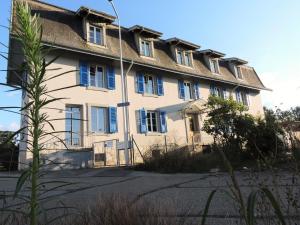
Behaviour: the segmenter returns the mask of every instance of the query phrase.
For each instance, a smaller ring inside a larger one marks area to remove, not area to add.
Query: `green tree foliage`
[[[245,153],[256,157],[271,156],[283,150],[283,137],[284,133],[279,124],[279,122],[273,111],[265,110],[265,118],[256,118],[247,113],[247,107],[238,103],[231,98],[227,99],[223,99],[215,96],[210,96],[206,105],[208,109],[208,119],[205,120],[203,130],[213,136],[216,144],[220,144],[229,151],[234,151],[235,153]]]

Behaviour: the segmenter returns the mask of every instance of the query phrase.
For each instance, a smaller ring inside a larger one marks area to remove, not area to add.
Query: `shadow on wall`
[[[89,150],[78,151],[62,150],[63,151],[58,151],[51,153],[41,155],[41,160],[45,170],[52,170],[71,169],[92,168],[93,166],[93,151]]]

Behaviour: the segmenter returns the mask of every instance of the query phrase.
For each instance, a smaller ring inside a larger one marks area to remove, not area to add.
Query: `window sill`
[[[93,47],[99,47],[97,48],[107,49],[107,46],[105,44],[103,45],[98,44],[87,41],[87,44]]]
[[[158,98],[159,96],[154,94],[150,94],[144,93],[143,96],[145,97],[149,97]]]
[[[94,86],[90,86],[86,87],[87,90],[100,91],[104,92],[108,92],[109,90],[105,88],[93,87]]]
[[[177,63],[176,64],[176,65],[184,68],[190,69],[194,69],[194,67],[192,66],[185,65]]]
[[[212,72],[212,74],[217,76],[221,76],[221,74],[219,73]]]
[[[144,135],[147,136],[164,136],[165,134],[166,133],[154,132],[148,132]]]
[[[156,59],[152,56],[148,56],[140,55],[140,57],[145,59],[150,60],[156,61]]]
[[[92,136],[109,136],[109,133],[95,132],[90,132],[89,135]]]

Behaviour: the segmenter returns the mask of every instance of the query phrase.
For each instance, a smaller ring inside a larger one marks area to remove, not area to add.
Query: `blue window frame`
[[[103,45],[103,29],[99,27],[91,26],[89,28],[89,42],[100,45]]]

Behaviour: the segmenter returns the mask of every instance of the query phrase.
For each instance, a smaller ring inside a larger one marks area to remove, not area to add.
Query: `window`
[[[158,132],[158,113],[155,111],[147,111],[147,126],[148,132]]]
[[[106,133],[108,129],[107,128],[107,108],[99,107],[91,107],[91,130],[92,132],[101,133]]]
[[[192,53],[188,51],[185,51],[181,49],[176,49],[176,51],[177,63],[183,65],[187,66],[192,67]]]
[[[218,60],[216,59],[210,59],[210,65],[212,74],[213,73],[219,74],[220,72],[219,71],[219,67]]]
[[[237,91],[236,94],[236,98],[237,102],[244,104],[242,105],[248,106],[250,105],[250,101],[248,93],[244,91]]]
[[[248,98],[247,93],[243,92],[241,92],[241,96],[243,105],[248,106],[249,106]]]
[[[103,28],[92,26],[90,26],[89,29],[89,42],[99,45],[103,45],[104,44],[103,41]]]
[[[184,93],[185,99],[192,99],[193,97],[192,93],[192,89],[191,86],[192,86],[190,82],[184,82]]]
[[[152,57],[152,50],[151,43],[150,41],[142,40],[141,41],[141,55],[149,57]]]
[[[216,87],[212,85],[210,87],[210,94],[221,98],[223,99],[227,99],[228,97],[226,88],[218,87]]]
[[[72,106],[73,107],[69,106],[71,107],[66,107],[66,125],[65,123],[66,129],[66,144],[69,145],[77,146],[81,145],[81,111],[80,107]]]
[[[99,66],[90,66],[89,71],[89,86],[101,88],[105,88],[105,77],[103,71],[103,67]]]
[[[243,79],[243,76],[241,68],[242,67],[236,66],[236,74],[237,78],[242,79]]]
[[[156,79],[152,76],[149,75],[145,75],[144,78],[145,93],[150,94],[156,94]]]

